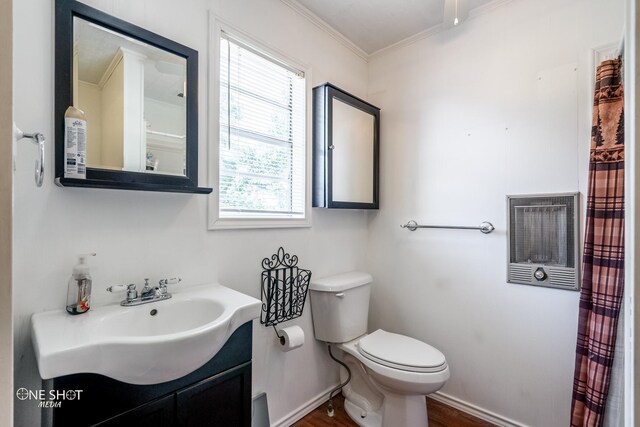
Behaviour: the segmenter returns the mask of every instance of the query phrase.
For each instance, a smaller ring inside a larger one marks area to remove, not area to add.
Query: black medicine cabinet
[[[329,83],[325,83],[313,89],[313,207],[352,209],[379,209],[379,143],[380,109],[373,105]]]
[[[190,48],[112,16],[74,0],[55,0],[55,183],[61,186],[209,194],[213,189],[198,186],[198,52]],[[65,176],[65,110],[72,105],[85,112],[87,119],[87,156],[86,179]]]

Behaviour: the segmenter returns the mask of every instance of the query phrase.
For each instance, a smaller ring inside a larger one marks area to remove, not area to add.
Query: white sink
[[[137,306],[124,307],[115,305],[93,308],[88,312],[80,315],[70,315],[64,310],[33,314],[32,319],[32,339],[40,374],[43,379],[78,373],[98,373],[130,384],[155,384],[177,379],[199,368],[214,356],[238,327],[260,315],[261,301],[217,284],[210,284],[177,290],[171,299]]]

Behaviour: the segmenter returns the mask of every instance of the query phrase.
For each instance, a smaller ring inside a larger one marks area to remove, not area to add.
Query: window
[[[296,225],[294,220],[302,220],[307,226],[306,139],[306,86],[305,73],[248,44],[236,39],[221,30],[219,34],[219,136],[217,144],[218,182],[214,192],[217,196],[217,224],[230,224],[238,226],[287,226]]]

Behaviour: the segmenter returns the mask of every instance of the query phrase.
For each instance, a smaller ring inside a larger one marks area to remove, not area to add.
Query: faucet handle
[[[112,293],[126,291],[127,289],[127,285],[113,285],[106,288],[107,291]]]
[[[167,289],[167,285],[172,284],[176,284],[180,283],[182,279],[180,278],[167,278],[165,279],[161,279],[159,282],[158,293],[161,295],[169,295]]]
[[[128,285],[127,286],[127,292],[126,297],[127,295],[127,300],[133,300],[137,298],[138,297],[138,293],[135,284],[130,284]]]
[[[168,278],[162,279],[158,282],[161,287],[169,285],[176,284],[180,283],[182,280],[181,278],[177,277],[173,278]]]
[[[106,290],[113,293],[115,292],[119,292],[126,291],[127,300],[131,300],[137,298],[138,294],[135,284],[129,284],[127,285],[115,285],[109,286]]]

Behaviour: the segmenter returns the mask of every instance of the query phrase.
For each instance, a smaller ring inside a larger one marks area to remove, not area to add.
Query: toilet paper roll
[[[285,328],[279,330],[278,334],[280,337],[280,348],[283,352],[287,352],[296,349],[300,347],[304,344],[304,332],[301,327],[297,326],[293,326]]]

